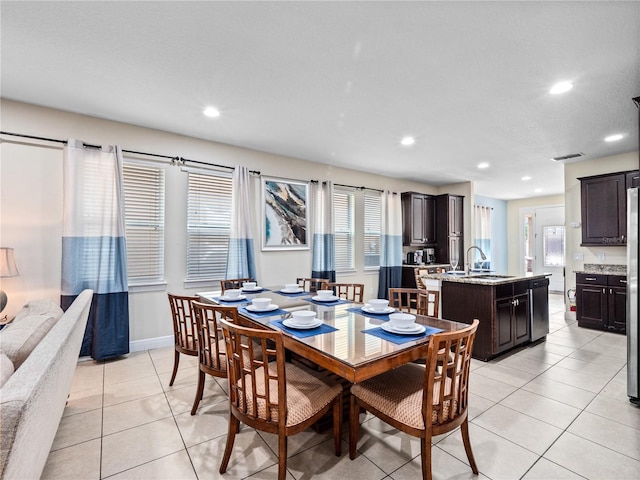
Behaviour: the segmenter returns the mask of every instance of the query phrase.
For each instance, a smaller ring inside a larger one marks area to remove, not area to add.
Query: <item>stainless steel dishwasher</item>
[[[549,278],[542,278],[530,280],[528,289],[530,310],[530,341],[534,342],[546,336],[549,332],[549,301],[548,296]]]

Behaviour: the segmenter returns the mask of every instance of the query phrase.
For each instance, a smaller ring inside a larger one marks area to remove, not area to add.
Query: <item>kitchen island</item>
[[[442,310],[442,318],[470,324],[476,318],[480,319],[473,350],[473,357],[485,361],[489,360],[517,346],[543,338],[548,333],[549,323],[548,294],[548,280],[545,275],[497,275],[490,273],[461,274],[433,274],[423,275],[423,279],[440,280],[441,284],[440,302]]]

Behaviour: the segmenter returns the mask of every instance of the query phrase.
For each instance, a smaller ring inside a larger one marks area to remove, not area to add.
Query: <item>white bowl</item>
[[[317,296],[324,299],[327,298],[329,298],[333,296],[333,291],[331,290],[318,290],[317,292]]]
[[[271,303],[272,299],[270,298],[264,298],[260,297],[262,298],[254,298],[252,301],[253,306],[257,308],[258,309],[264,309],[268,308]]]
[[[381,311],[386,309],[389,303],[389,300],[385,299],[370,299],[368,303],[370,303],[369,304],[373,310]]]
[[[315,320],[316,316],[316,312],[308,310],[300,310],[292,312],[292,316],[294,321],[300,325],[311,324]]]
[[[238,298],[241,294],[241,290],[239,289],[227,289],[226,291],[225,289],[224,296],[225,296],[232,299],[234,298]]]
[[[243,288],[248,289],[255,289],[257,285],[257,283],[255,282],[244,282],[243,284]]]
[[[296,283],[292,284],[285,284],[285,286],[284,290],[290,292],[297,291],[299,287],[300,286]]]
[[[398,313],[393,313],[389,315],[390,325],[395,328],[400,329],[409,329],[414,324],[416,317],[415,315],[406,313],[400,313],[396,312]]]

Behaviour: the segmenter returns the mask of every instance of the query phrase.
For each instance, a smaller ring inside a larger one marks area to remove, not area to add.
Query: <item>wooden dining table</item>
[[[352,302],[312,302],[313,293],[305,293],[293,296],[279,293],[282,286],[274,286],[258,292],[242,292],[244,299],[234,302],[225,302],[220,299],[220,292],[205,292],[197,294],[202,301],[230,305],[237,305],[242,322],[247,326],[258,328],[278,329],[282,331],[285,348],[305,359],[341,377],[351,383],[357,383],[402,365],[425,357],[429,340],[428,336],[423,337],[398,344],[364,332],[366,330],[375,328],[386,322],[388,317],[369,313],[362,310],[363,304]],[[315,311],[317,317],[326,325],[334,328],[327,332],[302,338],[272,322],[292,317],[291,312],[304,309]],[[416,315],[416,323],[437,328],[444,331],[453,331],[465,328],[468,324],[419,315]],[[271,304],[278,305],[279,309],[272,314],[253,315],[244,308],[254,297],[271,298]]]

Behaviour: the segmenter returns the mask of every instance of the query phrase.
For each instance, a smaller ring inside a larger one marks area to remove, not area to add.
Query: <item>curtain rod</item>
[[[148,156],[159,158],[163,158],[171,160],[171,163],[184,164],[184,162],[188,162],[203,165],[232,170],[236,169],[233,167],[195,160],[187,159],[180,156],[171,156],[145,152],[122,149],[122,152],[132,154]],[[46,141],[64,144],[64,145],[68,144],[67,140],[55,139],[3,131],[0,131],[1,135],[15,136],[25,138],[36,140]],[[84,143],[85,146],[91,148],[101,148],[101,145],[96,145]],[[260,175],[260,171],[250,170],[250,173]]]
[[[376,191],[381,193],[385,191],[383,190],[378,189],[362,186],[355,186],[351,185],[334,183],[333,185],[343,187],[352,188],[358,190],[367,190]],[[317,180],[310,180],[310,183],[319,183],[319,181]]]

